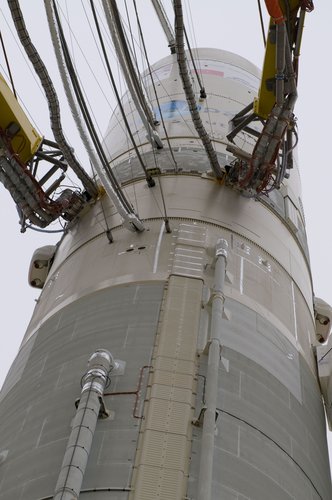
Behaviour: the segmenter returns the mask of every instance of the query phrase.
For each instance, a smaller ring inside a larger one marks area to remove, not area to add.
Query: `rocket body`
[[[31,500],[52,498],[66,450],[87,361],[97,349],[107,349],[119,364],[102,396],[108,418],[98,418],[82,483],[80,498],[128,500],[201,500],[207,490],[206,500],[301,500],[330,500],[331,488],[324,414],[313,347],[317,345],[311,277],[297,160],[282,188],[256,200],[214,180],[203,148],[194,129],[173,54],[153,66],[153,77],[159,100],[151,98],[157,117],[161,109],[174,157],[159,126],[165,148],[153,151],[129,95],[124,95],[123,104],[148,168],[155,173],[156,187],[148,188],[123,127],[120,114],[115,111],[104,140],[105,150],[112,154],[112,167],[145,226],[143,233],[128,232],[112,203],[105,196],[69,228],[56,249],[44,285],[18,355],[8,375],[0,395],[0,500],[22,499]],[[226,149],[229,120],[255,98],[261,77],[253,64],[231,53],[213,49],[199,49],[196,62],[209,96],[198,103],[202,119],[213,141],[222,168],[234,160]],[[219,240],[228,242],[222,291],[215,292]],[[240,132],[237,145],[251,152],[254,142],[247,132]],[[213,399],[215,404],[212,430],[207,438],[206,423]],[[202,455],[211,461],[207,476],[202,473]],[[215,300],[220,300],[220,314],[213,315]],[[217,356],[209,355],[217,337]],[[169,220],[171,232],[165,232],[165,215]],[[112,231],[113,243],[106,236],[107,227]]]

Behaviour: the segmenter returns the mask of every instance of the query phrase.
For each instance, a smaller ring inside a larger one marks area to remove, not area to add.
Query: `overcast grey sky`
[[[302,178],[304,207],[305,211],[315,294],[332,304],[331,265],[332,236],[330,209],[332,174],[330,151],[330,128],[329,120],[332,115],[330,91],[332,78],[330,47],[330,23],[332,16],[332,3],[326,0],[317,2],[315,10],[306,17],[300,63],[299,86],[299,96],[295,111],[298,118],[299,136],[299,155]],[[1,329],[0,352],[0,385],[3,380],[17,351],[32,312],[38,294],[28,286],[27,275],[30,259],[35,248],[54,242],[57,238],[32,232],[22,235],[17,222],[18,218],[14,204],[3,187],[0,185],[1,257]],[[192,45],[221,48],[237,53],[261,67],[263,58],[263,46],[256,0],[235,0],[231,2],[220,0],[188,0],[184,2],[186,14],[191,15],[195,29],[195,41],[189,29]],[[0,2],[0,27],[5,41],[18,94],[36,122],[42,134],[51,138],[46,102],[19,50],[10,31],[14,30],[6,0]],[[49,69],[63,103],[65,131],[82,160],[86,160],[65,104],[49,39],[42,0],[21,0],[21,4],[32,39]],[[88,55],[94,53],[81,0],[62,0],[58,3],[68,15],[74,34],[71,41],[79,65],[83,59],[73,37],[78,39],[84,53]],[[169,53],[155,16],[149,7],[149,0],[138,0],[138,6],[143,15],[143,29],[146,34],[152,63]],[[100,129],[104,131],[111,113],[111,109],[102,94],[90,72],[85,69],[86,85],[90,90],[89,97],[93,105]],[[102,72],[94,54],[94,61],[89,57],[98,80],[102,81]],[[164,0],[170,13],[171,0]],[[87,12],[89,2],[84,1]],[[3,57],[1,53],[0,61],[3,66]]]

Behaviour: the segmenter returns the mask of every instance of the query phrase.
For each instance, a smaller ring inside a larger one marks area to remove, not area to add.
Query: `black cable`
[[[17,95],[16,92],[12,75],[10,67],[8,58],[7,57],[6,49],[4,43],[1,31],[0,32],[0,38],[1,44],[5,59],[8,72],[12,87],[13,93],[16,99],[17,99]]]
[[[257,0],[259,12],[261,25],[263,40],[265,48],[266,46],[266,37],[264,27],[263,16],[262,11],[261,4],[260,0]]]
[[[51,126],[54,136],[68,163],[82,183],[91,198],[95,198],[98,192],[97,187],[88,174],[80,164],[65,137],[62,127],[58,97],[51,79],[44,63],[32,42],[29,34],[26,28],[23,16],[18,0],[8,0],[8,3],[18,36],[24,49],[38,76],[45,93],[48,105]]]
[[[191,61],[193,65],[195,73],[200,89],[200,97],[201,99],[205,99],[207,97],[205,89],[197,69],[192,52],[187,33],[185,26],[184,27],[184,33],[188,49],[190,55]]]
[[[66,229],[56,230],[51,230],[41,229],[33,226],[29,224],[25,223],[25,228],[31,229],[31,230],[43,233],[63,233],[67,230]]]
[[[58,27],[59,35],[60,40],[65,60],[68,71],[80,108],[85,120],[94,144],[97,150],[99,158],[104,166],[105,162],[108,166],[108,162],[100,142],[89,112],[85,102],[83,94],[81,90],[80,85],[78,81],[75,69],[72,63],[67,44],[62,27],[60,19],[55,2],[54,0],[53,1],[53,5],[56,19]],[[118,184],[117,189],[121,188]]]
[[[159,99],[158,97],[156,88],[152,73],[151,67],[148,56],[145,42],[141,25],[138,14],[136,0],[133,0],[133,4],[134,6],[139,33],[142,43],[143,49],[147,64],[154,92],[158,107],[159,113],[166,138],[167,142],[173,161],[175,165],[176,172],[178,169],[177,163],[175,159],[174,153],[170,142],[164,119],[162,113]]]
[[[319,363],[332,351],[332,347],[318,360],[318,364]]]
[[[142,108],[152,129],[155,127],[154,120],[151,110],[148,108],[146,100],[142,91],[141,86],[137,78],[136,72],[129,52],[119,13],[117,5],[116,0],[112,0],[109,5],[117,31],[121,45],[126,61],[129,71],[131,80],[134,87]]]
[[[133,55],[136,69],[138,76],[140,77],[140,70],[138,64],[138,59],[135,47],[135,41],[131,24],[129,13],[127,2],[127,0],[124,1],[124,2],[127,20],[130,35],[131,41],[131,51]],[[142,86],[142,79],[140,78],[140,82]]]
[[[323,500],[323,498],[320,494],[315,485],[304,469],[302,467],[292,456],[287,450],[286,450],[277,442],[264,432],[257,427],[245,420],[227,411],[220,408],[216,408],[216,410],[228,415],[233,418],[245,424],[258,432],[268,439],[268,440],[272,442],[284,453],[288,456],[301,471],[305,476],[311,484],[317,494],[321,500]]]
[[[138,148],[130,128],[129,123],[122,104],[120,96],[118,92],[115,80],[110,65],[105,46],[102,35],[93,0],[90,0],[90,3],[96,27],[104,58],[112,85],[118,104],[119,108],[131,141],[136,153],[137,157],[142,168],[145,174],[147,182],[149,187],[152,187],[156,184],[152,177],[147,170],[145,166]]]
[[[158,176],[160,192],[163,206],[164,212],[164,217],[165,229],[167,233],[171,233],[172,231],[170,227],[169,219],[167,213],[166,204],[161,181],[161,177],[160,175]],[[157,170],[159,170],[155,151],[153,150],[154,159]]]
[[[55,2],[54,0],[53,1],[53,5],[61,44],[67,68],[79,106],[97,153],[102,165],[107,173],[113,188],[118,195],[123,205],[129,213],[133,213],[133,208],[122,191],[122,190],[110,167],[104,151],[93,123],[83,95],[77,77],[75,69],[72,63],[68,48]]]

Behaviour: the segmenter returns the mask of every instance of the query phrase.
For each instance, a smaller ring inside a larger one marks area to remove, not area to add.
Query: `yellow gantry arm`
[[[11,145],[12,150],[24,164],[28,163],[32,158],[40,146],[42,141],[42,137],[37,132],[30,122],[28,118],[1,74],[0,75],[0,131],[1,135],[7,137]]]

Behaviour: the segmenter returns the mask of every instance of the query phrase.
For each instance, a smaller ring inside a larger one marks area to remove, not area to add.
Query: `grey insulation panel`
[[[222,353],[224,360],[219,369],[218,414],[216,423],[212,499],[233,500],[237,499],[264,500],[268,498],[275,500],[330,500],[332,496],[330,474],[328,469],[324,414],[318,385],[314,375],[301,355],[288,361],[296,361],[298,372],[296,376],[292,367],[282,363],[278,374],[274,367],[276,358],[280,357],[278,350],[285,356],[293,350],[292,344],[284,337],[281,344],[281,334],[271,324],[243,305],[231,303],[227,298],[227,306],[232,312],[231,319],[223,322],[222,342],[224,347]],[[202,427],[196,427],[194,431],[188,494],[188,498],[196,500]],[[204,395],[204,377],[206,373],[207,357],[203,354],[200,359],[196,413],[197,417],[205,404]],[[259,354],[264,347],[264,356]]]
[[[260,365],[273,375],[301,402],[302,398],[301,384],[299,368],[299,354],[297,350],[277,328],[271,323],[253,310],[234,300],[227,298],[225,301],[225,307],[229,312],[231,320],[223,319],[221,324],[222,332],[222,344],[243,354]]]
[[[71,421],[75,413],[75,400],[80,396],[80,380],[86,369],[88,358],[97,348],[105,348],[111,351],[114,357],[125,362],[125,373],[112,378],[111,386],[106,390],[116,395],[104,397],[107,407],[112,411],[111,417],[105,420],[99,420],[83,485],[84,490],[96,488],[128,488],[130,481],[141,419],[141,412],[149,369],[143,369],[141,391],[134,417],[135,394],[120,394],[136,391],[143,366],[149,366],[156,333],[164,285],[160,283],[112,287],[92,294],[70,304],[44,323],[39,330],[29,341],[17,358],[19,378],[14,369],[9,373],[5,386],[6,391],[0,406],[0,421],[1,451],[8,450],[7,458],[0,467],[0,500],[35,500],[48,497],[52,498],[70,430]],[[129,497],[127,491],[100,492],[96,493],[84,493],[84,498],[90,498],[122,500]]]

